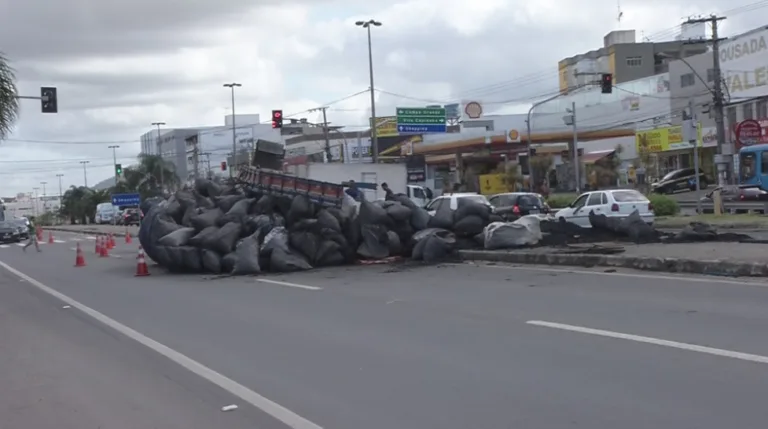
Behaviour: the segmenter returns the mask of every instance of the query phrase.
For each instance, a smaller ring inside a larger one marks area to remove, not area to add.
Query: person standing
[[[33,244],[34,244],[37,251],[41,252],[38,241],[37,236],[36,228],[34,222],[34,218],[29,218],[29,222],[27,226],[29,233],[29,239],[27,244],[23,247],[23,251],[26,252],[26,249]]]
[[[383,182],[381,186],[385,193],[385,200],[390,201],[395,199],[395,195],[393,191],[391,190],[386,182]]]

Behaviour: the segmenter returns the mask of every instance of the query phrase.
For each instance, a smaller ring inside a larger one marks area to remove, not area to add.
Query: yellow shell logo
[[[517,141],[520,137],[520,135],[518,131],[516,130],[511,130],[508,135],[509,135],[510,140],[515,141]]]

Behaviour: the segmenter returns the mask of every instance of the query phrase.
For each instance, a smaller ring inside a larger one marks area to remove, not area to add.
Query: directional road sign
[[[128,194],[114,194],[111,197],[113,206],[124,207],[136,207],[140,205],[140,195],[137,193],[132,193]]]
[[[439,133],[444,133],[447,131],[446,118],[446,109],[437,107],[429,107],[427,108],[397,108],[397,128],[399,133],[406,134]]]

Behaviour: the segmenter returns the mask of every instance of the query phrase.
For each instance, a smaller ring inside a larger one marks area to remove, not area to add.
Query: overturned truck
[[[344,193],[344,185],[298,178],[272,170],[245,166],[235,182],[227,185],[220,185],[212,181],[199,179],[191,191],[179,191],[166,200],[150,202],[144,207],[146,215],[139,232],[139,239],[149,258],[170,271],[242,275],[264,272],[293,272],[319,267],[354,263],[361,260],[383,260],[400,255],[433,263],[451,257],[459,247],[476,245],[475,236],[481,236],[489,222],[501,220],[492,216],[490,207],[464,200],[455,211],[447,207],[432,216],[403,195],[397,195],[392,201],[355,202]]]

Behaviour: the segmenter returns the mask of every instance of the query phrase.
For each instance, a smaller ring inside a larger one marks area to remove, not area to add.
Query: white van
[[[95,222],[98,224],[112,224],[114,221],[118,211],[117,208],[110,203],[101,203],[97,205],[95,216]]]

